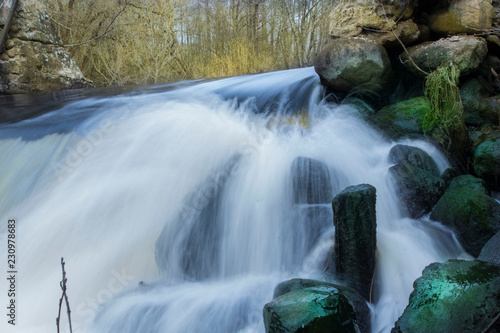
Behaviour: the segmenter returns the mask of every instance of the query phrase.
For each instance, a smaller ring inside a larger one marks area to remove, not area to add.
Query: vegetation
[[[467,129],[464,122],[463,115],[463,107],[460,96],[460,92],[458,87],[460,71],[455,64],[444,64],[439,67],[433,72],[426,77],[424,90],[425,96],[429,99],[431,108],[425,115],[422,123],[422,127],[424,134],[433,136],[442,144],[447,151],[453,150],[451,146],[458,139],[462,139],[462,137],[467,136]]]
[[[154,0],[43,0],[49,9],[49,13],[65,45],[67,45],[84,74],[98,85],[114,85],[154,83],[185,79],[228,76],[311,65],[314,56],[328,39],[327,32],[328,16],[333,0]]]

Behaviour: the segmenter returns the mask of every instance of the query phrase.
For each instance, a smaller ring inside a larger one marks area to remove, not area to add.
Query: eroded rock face
[[[408,52],[411,57],[417,66],[424,71],[430,73],[436,69],[441,65],[447,63],[452,62],[456,64],[460,70],[461,76],[465,76],[476,70],[487,55],[488,50],[486,41],[482,38],[469,36],[454,36],[449,38],[443,38],[437,41],[432,42],[430,41],[408,48]],[[416,68],[410,60],[407,53],[404,52],[400,55],[404,65],[409,71],[418,76],[425,76],[421,71]]]
[[[450,260],[444,263],[433,263],[425,268],[421,277],[414,282],[414,290],[410,296],[409,303],[402,316],[398,319],[392,331],[393,333],[414,332],[443,332],[447,333],[462,332],[483,332],[493,320],[500,310],[500,267],[479,261]],[[500,325],[496,325],[492,332],[497,332]]]
[[[384,87],[388,82],[392,73],[391,66],[387,53],[383,47],[373,42],[358,38],[339,38],[331,41],[319,54],[315,59],[314,66],[323,83],[333,89],[348,92],[355,88],[359,88],[377,91],[382,91]]]
[[[448,8],[440,10],[432,14],[429,19],[429,26],[432,31],[443,34],[478,33],[488,31],[492,28],[493,18],[496,15],[490,0],[453,0]]]
[[[6,51],[0,58],[0,93],[22,93],[45,92],[71,88],[80,88],[92,86],[91,82],[85,79],[82,73],[69,52],[64,48],[55,28],[50,20],[43,2],[35,0],[21,0],[18,5],[11,29],[9,33],[9,38],[6,43]]]

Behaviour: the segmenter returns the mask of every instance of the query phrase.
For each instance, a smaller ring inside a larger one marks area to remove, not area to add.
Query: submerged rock
[[[431,73],[441,65],[447,63],[452,62],[457,65],[460,70],[461,76],[465,76],[471,73],[477,69],[486,56],[488,50],[486,41],[482,38],[469,36],[455,36],[447,38],[443,38],[437,41],[431,41],[416,45],[408,48],[409,55],[418,67],[424,71]],[[407,53],[404,52],[400,55],[404,65],[409,71],[418,76],[426,76],[421,71],[417,69],[409,58]]]
[[[438,331],[447,333],[464,332],[481,332],[486,329],[500,311],[500,267],[479,261],[450,260],[444,263],[433,263],[425,268],[421,277],[414,282],[414,289],[410,296],[408,305],[403,314],[396,323],[392,331],[394,333],[434,332]],[[500,327],[497,322],[497,331]]]
[[[391,149],[389,156],[389,161],[396,164],[388,170],[395,184],[398,195],[410,217],[414,218],[418,218],[429,212],[434,206],[445,191],[445,183],[439,176],[439,170],[436,164],[426,152],[416,147],[397,145]]]
[[[387,53],[383,47],[373,42],[357,38],[339,38],[333,40],[319,53],[314,62],[314,66],[316,71],[325,85],[333,89],[348,92],[355,88],[359,88],[374,91],[381,91],[388,83],[392,73],[391,66]]]
[[[430,111],[430,105],[429,100],[425,97],[418,97],[383,107],[380,111],[375,114],[373,121],[377,127],[384,131],[390,138],[395,139],[406,137],[418,136],[423,135],[422,124],[425,114]]]
[[[376,191],[375,187],[365,184],[347,187],[334,198],[332,204],[334,216],[335,236],[334,254],[335,258],[335,272],[338,278],[344,281],[351,287],[358,291],[366,299],[370,299],[370,289],[375,267],[376,235]]]
[[[491,3],[491,0],[456,0],[451,2],[450,6],[447,8],[439,10],[432,14],[429,19],[429,26],[432,31],[443,34],[477,33],[488,32],[492,27],[493,17],[495,16],[495,12]]]
[[[319,204],[332,202],[331,201],[333,194],[331,183],[331,179],[327,165],[323,162],[314,159],[303,157],[298,157],[293,160],[292,165],[293,186],[294,198],[294,202],[298,204]]]
[[[366,303],[360,295],[350,288],[320,281],[301,279],[293,279],[280,283],[276,288],[274,294],[274,300],[264,306],[263,313],[266,333],[289,332],[313,333],[318,332],[370,332],[370,311]]]
[[[474,170],[477,175],[485,180],[492,190],[500,191],[500,131],[496,131],[491,133],[486,134],[479,138],[475,145],[473,159]]]
[[[465,250],[475,256],[478,256],[482,248],[486,243],[496,232],[500,231],[500,204],[488,195],[483,181],[469,175],[470,176],[461,176],[454,179],[446,192],[439,200],[430,216],[432,220],[438,221],[452,228],[456,233],[458,238]]]
[[[499,265],[500,265],[500,231],[499,231],[488,241],[482,249],[478,259]]]

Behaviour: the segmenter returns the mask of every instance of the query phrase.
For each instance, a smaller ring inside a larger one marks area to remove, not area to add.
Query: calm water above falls
[[[428,263],[465,255],[451,233],[439,225],[430,222],[401,218],[398,201],[389,178],[387,156],[394,143],[385,141],[381,135],[350,114],[356,113],[351,107],[321,103],[319,81],[311,68],[219,80],[170,89],[160,87],[116,96],[86,98],[70,103],[58,110],[20,123],[0,126],[0,239],[4,245],[7,235],[6,220],[16,218],[18,271],[17,322],[15,329],[1,321],[2,332],[55,332],[61,279],[60,257],[65,257],[74,332],[263,332],[262,307],[271,300],[275,284],[293,277],[321,278],[326,254],[333,243],[334,231],[330,203],[311,205],[297,203],[293,183],[296,157],[306,157],[320,161],[329,177],[330,185],[319,184],[316,191],[330,191],[331,198],[347,186],[368,182],[377,188],[377,282],[380,298],[372,307],[373,332],[388,332],[406,306],[413,282]],[[444,171],[448,162],[431,145],[417,141],[405,142],[425,149]],[[8,290],[6,280],[2,279],[0,290]],[[6,247],[1,246],[1,256],[7,258]],[[2,291],[2,304],[6,304],[7,298]]]

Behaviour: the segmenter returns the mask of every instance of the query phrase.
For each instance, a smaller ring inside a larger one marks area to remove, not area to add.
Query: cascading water
[[[310,68],[207,82],[164,91],[160,88],[112,97],[83,99],[34,119],[0,127],[0,165],[1,221],[0,238],[5,245],[8,218],[17,220],[17,322],[15,328],[1,320],[2,332],[54,332],[59,300],[61,275],[60,258],[65,257],[74,332],[263,332],[262,307],[271,300],[275,284],[293,277],[322,278],[326,258],[333,243],[334,232],[330,202],[334,195],[349,185],[367,183],[377,187],[377,253],[376,282],[379,298],[372,308],[373,332],[388,332],[406,306],[413,282],[428,263],[465,255],[450,231],[430,221],[401,218],[399,203],[388,175],[388,153],[393,144],[354,116],[353,108],[318,102],[321,90],[315,72]],[[447,161],[431,146],[423,141],[408,142],[426,150],[444,171]],[[7,257],[6,245],[1,246],[2,259]],[[2,279],[1,291],[7,290],[6,280]],[[62,331],[67,332],[65,316]]]

